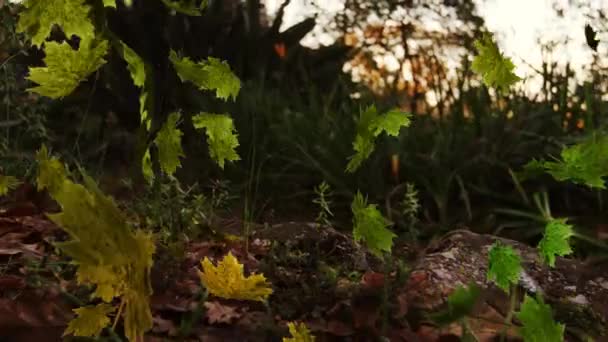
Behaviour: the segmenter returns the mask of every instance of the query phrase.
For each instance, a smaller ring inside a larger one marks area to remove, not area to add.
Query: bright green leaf
[[[373,126],[375,126],[374,136],[378,136],[384,131],[387,135],[394,136],[398,136],[401,128],[403,127],[407,127],[411,124],[410,117],[411,115],[395,109],[389,111],[385,114],[376,118],[374,122]]]
[[[136,54],[131,48],[121,41],[122,51],[122,55],[123,59],[127,62],[127,67],[129,71],[135,86],[139,87],[143,87],[146,79],[144,62],[139,55]]]
[[[235,148],[239,146],[238,140],[238,136],[232,120],[228,115],[222,114],[201,113],[196,115],[192,118],[193,124],[196,129],[206,129],[206,133],[211,157],[215,160],[222,169],[224,168],[225,160],[232,161],[240,160]]]
[[[550,307],[544,303],[542,297],[538,296],[536,300],[526,294],[519,312],[514,315],[522,322],[523,326],[520,330],[520,334],[526,342],[551,342],[564,341],[564,336],[565,326],[554,321],[552,312]]]
[[[387,135],[397,136],[402,127],[408,127],[410,124],[410,114],[405,113],[395,109],[388,112],[384,115],[378,115],[376,108],[372,105],[361,112],[357,127],[357,134],[353,143],[353,148],[356,153],[351,157],[346,169],[347,172],[353,172],[358,169],[362,162],[368,158],[374,150],[375,146],[375,138],[385,131]]]
[[[148,102],[148,94],[146,91],[142,91],[139,98],[140,110],[140,117],[141,123],[145,125],[147,130],[150,130],[151,126],[151,119],[149,116],[148,111],[146,107]]]
[[[175,112],[170,114],[167,120],[158,133],[154,142],[158,148],[159,160],[161,168],[165,173],[170,175],[174,174],[177,168],[181,166],[180,158],[185,156],[182,149],[181,140],[183,133],[176,127],[180,116],[179,112]]]
[[[77,314],[77,317],[70,321],[67,328],[64,333],[64,335],[73,334],[74,336],[95,337],[99,336],[99,335],[104,328],[110,324],[109,314],[115,311],[115,307],[109,304],[102,303],[95,306],[86,306],[72,310]]]
[[[187,57],[179,57],[175,51],[171,50],[169,58],[173,65],[180,79],[184,82],[188,81],[193,83],[202,90],[215,90],[217,98],[228,100],[231,96],[234,100],[240,91],[240,81],[232,71],[227,63],[223,62],[216,58],[208,57],[206,61],[201,61],[196,63]]]
[[[23,3],[25,10],[21,12],[16,31],[25,33],[32,38],[33,45],[40,46],[50,34],[54,25],[59,25],[68,38],[75,35],[88,42],[94,38],[94,27],[89,18],[91,7],[83,0],[27,0]]]
[[[520,257],[511,246],[504,245],[497,241],[490,249],[488,258],[489,260],[489,265],[487,275],[488,280],[492,280],[501,288],[508,293],[509,291],[510,284],[518,284],[520,275],[522,268]]]
[[[476,40],[474,44],[479,54],[474,58],[471,69],[482,76],[485,84],[488,86],[506,90],[512,85],[522,79],[513,73],[514,65],[510,59],[503,56],[490,34],[486,33],[480,40]]]
[[[151,150],[147,149],[142,159],[142,172],[144,177],[149,184],[151,184],[154,178],[154,173],[153,171],[151,158],[150,151]]]
[[[363,240],[370,251],[376,256],[381,257],[383,252],[390,253],[393,245],[393,239],[397,235],[386,228],[393,224],[382,216],[376,205],[368,205],[366,200],[360,192],[357,192],[351,205],[351,208],[354,216],[353,221],[354,226],[353,231],[353,237],[357,242]]]
[[[566,224],[567,218],[562,219],[551,219],[546,225],[544,235],[538,246],[539,251],[542,258],[549,266],[554,267],[555,265],[555,255],[564,256],[573,252],[569,243],[569,239],[574,233],[571,225]]]
[[[30,68],[30,74],[28,79],[40,85],[27,90],[52,98],[60,98],[70,94],[75,88],[91,74],[107,62],[103,58],[107,52],[108,46],[107,41],[102,41],[96,44],[92,42],[82,41],[78,50],[74,50],[66,43],[47,42],[45,50],[46,56],[44,60],[46,67],[36,67]]]
[[[594,188],[605,189],[604,177],[608,176],[608,136],[594,134],[580,143],[563,149],[561,153],[562,160],[558,162],[543,162],[545,168],[556,180],[561,181],[569,180],[576,184],[582,184]]]
[[[103,0],[103,4],[105,8],[106,7],[116,8],[116,0]]]

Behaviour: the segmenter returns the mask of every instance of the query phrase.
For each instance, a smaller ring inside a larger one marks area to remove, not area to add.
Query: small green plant
[[[314,190],[317,197],[312,201],[319,206],[319,213],[316,219],[318,226],[331,226],[330,218],[333,214],[330,208],[331,203],[330,199],[332,195],[331,188],[324,180]]]
[[[147,187],[145,193],[134,200],[130,208],[143,222],[146,227],[158,231],[161,242],[169,244],[181,241],[186,241],[200,237],[206,232],[213,233],[213,221],[218,211],[226,205],[230,199],[230,195],[224,183],[216,182],[211,185],[210,194],[206,195],[198,184],[186,187],[181,184],[178,179],[172,176],[167,176],[154,187]]]
[[[412,240],[416,240],[418,237],[418,232],[415,227],[418,221],[418,215],[420,207],[418,196],[418,191],[413,183],[406,183],[406,191],[403,199],[401,202],[402,214],[405,219],[407,225],[408,231]]]
[[[380,212],[375,204],[368,204],[367,201],[360,192],[357,192],[352,203],[351,207],[353,215],[353,238],[358,242],[363,240],[370,252],[382,259],[384,253],[391,253],[393,242],[392,240],[397,236],[386,227],[392,226],[392,222],[388,221]]]

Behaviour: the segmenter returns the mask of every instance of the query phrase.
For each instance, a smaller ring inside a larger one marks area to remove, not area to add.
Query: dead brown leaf
[[[229,324],[233,322],[233,321],[242,317],[242,314],[238,312],[237,308],[231,306],[225,305],[217,301],[210,301],[204,303],[204,307],[207,309],[206,314],[207,319],[210,324],[224,323]]]

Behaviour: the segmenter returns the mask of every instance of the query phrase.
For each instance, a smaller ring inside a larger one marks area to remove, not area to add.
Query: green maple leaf
[[[6,195],[8,192],[16,188],[20,183],[18,179],[16,178],[17,177],[0,175],[0,196]]]
[[[151,119],[149,115],[148,111],[146,107],[148,102],[148,94],[146,91],[142,91],[139,98],[140,110],[140,119],[141,123],[145,125],[147,130],[150,130],[151,126]]]
[[[606,189],[603,178],[608,175],[608,136],[600,136],[595,134],[580,143],[566,148],[562,150],[561,155],[562,160],[558,162],[544,162],[543,166],[556,180],[561,181],[569,180],[576,184],[582,184],[594,188]]]
[[[476,40],[474,44],[476,49],[478,50],[478,54],[474,59],[471,67],[473,71],[481,75],[484,81],[487,86],[496,87],[500,89],[507,90],[512,85],[522,79],[513,73],[515,67],[510,59],[503,56],[490,34],[485,33],[480,40]]]
[[[83,0],[27,0],[23,3],[25,10],[21,12],[16,31],[25,33],[32,38],[33,45],[40,46],[50,34],[54,25],[60,26],[68,38],[75,35],[86,41],[91,41],[94,37],[94,27],[89,18],[91,7]]]
[[[103,0],[103,4],[105,8],[106,7],[116,8],[116,0]]]
[[[374,136],[377,136],[384,132],[388,135],[393,136],[398,136],[400,131],[402,127],[407,127],[411,124],[410,117],[411,115],[395,109],[392,109],[383,115],[376,118],[372,125],[375,129]]]
[[[511,246],[504,245],[497,241],[491,248],[488,255],[489,263],[487,275],[488,280],[492,280],[502,289],[507,292],[509,291],[510,284],[518,284],[519,279],[522,268],[520,257]]]
[[[30,74],[28,79],[40,85],[27,90],[52,98],[60,98],[69,94],[83,81],[92,73],[107,62],[103,59],[109,46],[106,40],[95,44],[92,42],[82,41],[78,50],[74,50],[66,43],[47,42],[45,50],[46,55],[44,59],[46,67],[38,67],[30,68]]]
[[[233,121],[228,115],[222,114],[200,113],[192,117],[194,127],[197,129],[205,129],[211,157],[215,160],[222,169],[224,168],[225,160],[232,161],[240,160],[235,148],[239,146],[238,137]]]
[[[151,121],[149,117],[147,108],[148,104],[148,94],[145,89],[146,77],[146,69],[145,62],[129,47],[125,43],[120,41],[122,49],[121,53],[123,58],[127,63],[127,67],[134,84],[137,87],[142,88],[139,99],[140,111],[140,122],[145,125],[149,131],[151,126]]]
[[[102,303],[95,306],[88,306],[77,308],[73,310],[78,316],[69,322],[68,326],[63,335],[73,334],[74,336],[97,337],[105,327],[109,325],[110,321],[108,315],[115,311],[115,307],[106,303]]]
[[[181,138],[183,134],[176,126],[177,126],[180,115],[177,111],[170,114],[167,120],[158,133],[155,139],[155,144],[158,148],[160,165],[162,170],[171,176],[181,165],[180,158],[185,156],[181,144]]]
[[[66,177],[66,171],[64,166],[56,157],[51,157],[45,145],[43,145],[36,154],[36,159],[38,163],[39,172],[37,180],[37,187],[38,191],[48,189],[52,194],[63,186],[63,183]]]
[[[520,330],[520,334],[526,342],[549,342],[564,341],[564,336],[565,326],[554,321],[551,309],[548,305],[544,303],[542,297],[538,296],[536,300],[526,294],[519,311],[514,315],[524,324]]]
[[[147,183],[151,184],[154,178],[154,171],[153,171],[151,158],[150,151],[151,150],[147,149],[142,159],[142,171],[144,178],[149,182]]]
[[[378,115],[375,105],[371,105],[362,112],[361,112],[357,127],[357,134],[353,143],[353,148],[356,152],[355,155],[351,156],[346,168],[347,173],[356,171],[360,166],[371,154],[374,150],[375,146],[375,138],[385,131],[387,135],[394,136],[398,135],[402,127],[407,127],[411,124],[410,117],[412,115],[394,109],[383,115]]]
[[[564,256],[573,252],[569,243],[569,238],[574,235],[574,233],[571,225],[566,224],[567,218],[562,219],[551,219],[546,225],[544,235],[538,246],[539,251],[542,258],[549,266],[554,267],[555,263],[555,255]]]
[[[121,41],[120,43],[122,47],[122,55],[123,59],[127,62],[127,67],[129,71],[135,86],[139,87],[143,87],[146,79],[145,70],[145,66],[144,62],[139,55],[136,54],[131,48]]]
[[[162,0],[163,3],[169,8],[179,13],[191,16],[201,16],[203,11],[207,6],[207,0],[202,1],[196,0]]]
[[[467,287],[460,285],[448,296],[447,302],[448,306],[447,309],[441,312],[431,315],[431,319],[441,326],[444,326],[460,320],[471,314],[476,304],[482,290],[476,284],[472,283]]]
[[[353,239],[358,242],[363,240],[370,251],[376,256],[381,257],[383,252],[391,252],[393,243],[392,239],[397,235],[386,228],[393,224],[382,216],[376,205],[368,205],[366,200],[360,192],[357,192],[351,205],[351,208],[354,216],[353,221],[354,226],[353,231]]]
[[[200,61],[196,63],[187,57],[179,57],[175,51],[171,50],[169,58],[182,82],[192,82],[202,90],[215,90],[218,98],[225,100],[232,98],[235,99],[241,89],[240,81],[232,71],[227,63],[212,57],[208,57],[206,61]]]

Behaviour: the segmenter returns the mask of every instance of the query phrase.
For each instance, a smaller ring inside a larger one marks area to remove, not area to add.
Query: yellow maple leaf
[[[201,262],[203,270],[198,272],[202,284],[208,289],[210,293],[216,296],[228,299],[265,301],[273,291],[269,286],[266,279],[263,275],[253,274],[248,277],[244,277],[243,265],[229,252],[217,266],[213,265],[210,260],[206,257]]]
[[[112,198],[103,194],[93,179],[81,171],[84,185],[72,182],[68,177],[65,169],[57,158],[49,156],[48,152],[44,146],[37,154],[39,165],[38,186],[48,190],[52,198],[60,204],[62,212],[46,215],[71,236],[71,240],[55,243],[64,253],[72,258],[72,263],[78,265],[77,278],[79,284],[96,286],[92,297],[98,297],[108,303],[118,296],[122,300],[121,309],[117,316],[123,317],[125,334],[129,341],[139,341],[147,330],[151,329],[153,325],[149,302],[152,291],[150,280],[150,274],[155,248],[153,234],[141,231],[134,231]],[[87,317],[98,317],[87,323],[77,323],[65,331],[83,334],[97,331],[102,323],[110,323],[98,313],[84,310],[82,316]]]
[[[115,309],[115,307],[109,304],[102,303],[95,306],[88,306],[77,308],[73,310],[78,316],[69,322],[68,326],[63,335],[73,334],[75,336],[85,336],[89,337],[98,336],[102,330],[104,328],[109,325],[110,321],[108,314],[112,313]]]
[[[304,323],[299,323],[289,322],[288,325],[289,331],[292,336],[291,338],[283,338],[282,342],[314,342],[316,337],[312,335]]]

